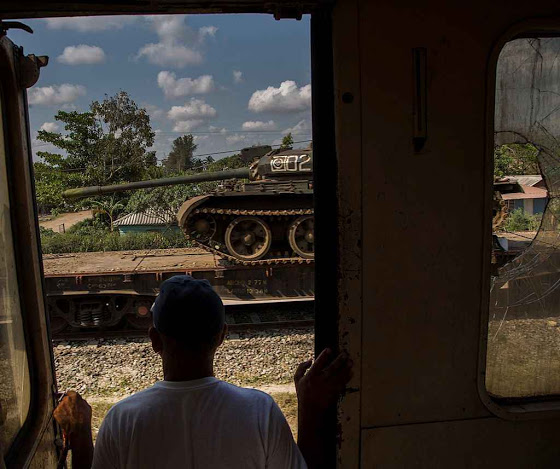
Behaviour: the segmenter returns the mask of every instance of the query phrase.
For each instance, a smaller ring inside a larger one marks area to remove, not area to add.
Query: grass
[[[297,398],[295,393],[283,392],[276,393],[271,393],[271,395],[278,405],[284,414],[295,438],[297,438]],[[94,443],[96,438],[102,421],[109,410],[118,400],[108,399],[89,398],[88,401],[92,408],[92,428]]]
[[[280,408],[284,414],[292,431],[294,437],[297,441],[297,397],[295,393],[285,392],[279,392],[277,393],[271,393],[271,395]]]

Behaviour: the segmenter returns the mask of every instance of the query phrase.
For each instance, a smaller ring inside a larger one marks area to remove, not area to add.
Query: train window
[[[12,227],[7,179],[6,154],[4,145],[2,117],[0,113],[0,255],[0,453],[6,452],[26,419],[28,413],[30,401],[30,383],[28,363],[19,297],[12,233]]]
[[[28,90],[30,130],[47,305],[59,387],[78,389],[88,400],[102,395],[116,402],[162,378],[158,355],[152,353],[145,333],[152,322],[150,308],[163,280],[182,272],[209,281],[225,303],[230,335],[216,358],[216,376],[239,385],[262,386],[283,385],[290,403],[296,401],[291,376],[296,360],[293,346],[301,347],[301,356],[312,356],[314,343],[315,242],[314,233],[315,190],[329,191],[328,183],[315,188],[312,137],[313,128],[311,86],[310,16],[276,21],[272,15],[164,15],[21,19],[34,30],[34,35],[11,29],[10,38],[25,48],[52,57],[38,83]],[[122,353],[136,354],[140,346],[143,359],[132,367],[122,362]],[[249,369],[245,364],[251,347],[264,360]],[[316,153],[332,155],[334,144],[326,145],[323,138]],[[89,355],[114,351],[124,349],[109,360]],[[94,407],[94,419],[108,410],[106,406]],[[333,203],[324,202],[331,218]],[[285,347],[268,347],[267,343],[284,343]],[[90,340],[99,341],[99,346],[92,350]],[[323,109],[323,121],[333,116]],[[329,83],[322,80],[318,94]]]
[[[547,37],[513,39],[504,46],[497,62],[495,120],[493,246],[487,353],[486,389],[493,398],[511,400],[541,400],[560,395],[560,198],[560,69],[560,38]]]

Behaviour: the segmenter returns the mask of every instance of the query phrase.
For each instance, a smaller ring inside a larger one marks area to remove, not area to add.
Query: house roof
[[[525,185],[521,185],[523,192],[502,193],[501,195],[504,200],[516,200],[531,199],[548,198],[548,191],[545,189]]]
[[[517,180],[518,183],[523,186],[534,186],[543,180],[542,175],[516,175],[514,176],[506,176],[506,178],[513,179]]]
[[[131,213],[122,217],[114,221],[113,225],[118,226],[127,226],[150,225],[167,225],[176,222],[175,217],[171,217],[165,214],[145,213]]]

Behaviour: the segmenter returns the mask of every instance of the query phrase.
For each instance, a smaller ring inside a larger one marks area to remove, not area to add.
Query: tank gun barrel
[[[211,172],[205,172],[182,176],[150,180],[103,186],[93,186],[80,188],[68,189],[62,193],[63,197],[68,198],[79,198],[140,189],[165,186],[205,182],[224,180],[238,178],[236,179],[250,178],[250,172],[249,168],[240,168],[227,170]]]

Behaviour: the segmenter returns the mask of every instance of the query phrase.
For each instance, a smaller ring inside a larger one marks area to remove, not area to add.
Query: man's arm
[[[90,469],[92,464],[93,456],[93,445],[91,429],[91,422],[92,410],[88,403],[77,393],[73,391],[69,391],[56,408],[52,414],[62,429],[65,442],[72,451],[72,465],[73,469]]]
[[[332,354],[329,349],[324,349],[315,361],[309,360],[299,365],[294,377],[298,399],[298,446],[307,463],[309,469],[322,468],[328,467],[328,452],[325,448],[331,441],[328,410],[335,405],[352,375],[352,362],[345,353],[341,353],[333,361],[331,358]]]

